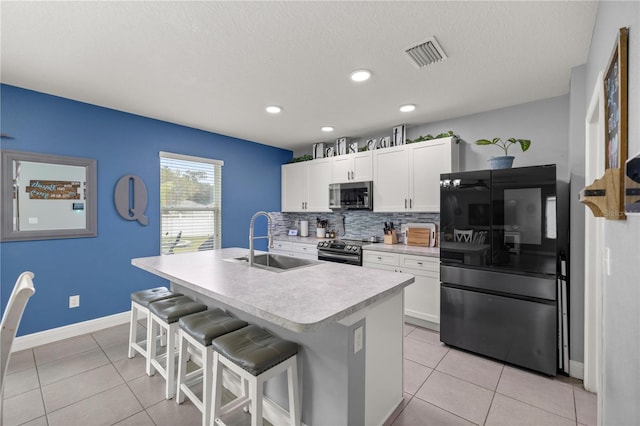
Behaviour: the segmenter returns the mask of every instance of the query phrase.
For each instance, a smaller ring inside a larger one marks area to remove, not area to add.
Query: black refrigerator
[[[555,165],[441,174],[440,258],[441,262],[441,311],[440,338],[444,343],[549,375],[568,371],[567,277],[568,205],[566,185],[557,181]]]

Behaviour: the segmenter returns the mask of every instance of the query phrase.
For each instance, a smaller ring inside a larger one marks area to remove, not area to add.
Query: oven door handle
[[[318,254],[318,258],[319,260],[323,260],[322,258],[330,259],[334,259],[347,261],[351,261],[358,260],[358,256],[356,255],[344,255],[328,252],[319,251]]]

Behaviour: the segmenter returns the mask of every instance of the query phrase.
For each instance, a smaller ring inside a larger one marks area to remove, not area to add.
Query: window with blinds
[[[185,252],[217,249],[221,247],[221,177],[223,161],[165,152],[160,152],[160,174],[161,246],[161,253],[166,254]]]

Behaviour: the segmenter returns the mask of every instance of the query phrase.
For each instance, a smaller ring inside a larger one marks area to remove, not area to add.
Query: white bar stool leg
[[[153,368],[151,360],[157,356],[157,342],[156,338],[157,334],[157,326],[156,322],[152,320],[150,312],[149,312],[147,331],[147,342],[148,348],[147,347],[146,365],[146,373],[149,377],[155,374],[155,369]]]
[[[213,399],[210,426],[221,426],[225,424],[220,417],[246,406],[249,402],[252,426],[263,425],[263,384],[268,380],[284,372],[287,372],[289,411],[287,417],[283,417],[277,424],[283,424],[287,423],[292,426],[301,426],[301,417],[297,369],[297,355],[294,355],[277,365],[257,376],[251,374],[214,350],[213,361],[213,377],[214,383],[212,399]],[[227,368],[240,376],[244,395],[221,407],[222,377],[223,366]],[[249,393],[246,394],[247,384]]]
[[[131,304],[130,322],[129,339],[128,358],[133,358],[135,355],[135,350],[134,345],[138,345],[137,342],[137,330],[138,308],[138,304],[132,301]],[[146,357],[146,353],[142,355]]]
[[[297,361],[294,360],[287,369],[288,388],[290,421],[292,425],[299,426],[301,425],[301,411],[299,397],[297,366]]]

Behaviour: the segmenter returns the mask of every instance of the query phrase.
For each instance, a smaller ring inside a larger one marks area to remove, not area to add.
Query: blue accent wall
[[[0,85],[1,112],[1,131],[14,139],[1,139],[2,149],[8,149],[96,159],[98,164],[98,236],[94,238],[67,239],[0,243],[0,301],[4,310],[16,279],[25,269],[34,272],[36,292],[27,306],[17,335],[23,335],[93,319],[130,310],[130,292],[169,283],[130,265],[131,258],[160,255],[159,186],[159,150],[223,160],[222,189],[222,247],[248,247],[248,226],[252,214],[258,210],[279,211],[281,195],[281,165],[292,158],[292,152],[248,141],[199,130],[6,85]],[[146,184],[149,198],[146,213],[149,219],[148,226],[122,219],[117,213],[113,200],[113,192],[118,179],[127,174],[139,175]],[[80,294],[80,308],[68,309],[68,297]],[[255,235],[266,233],[266,227],[262,223]],[[266,248],[266,243],[262,239],[256,243],[256,248]]]

